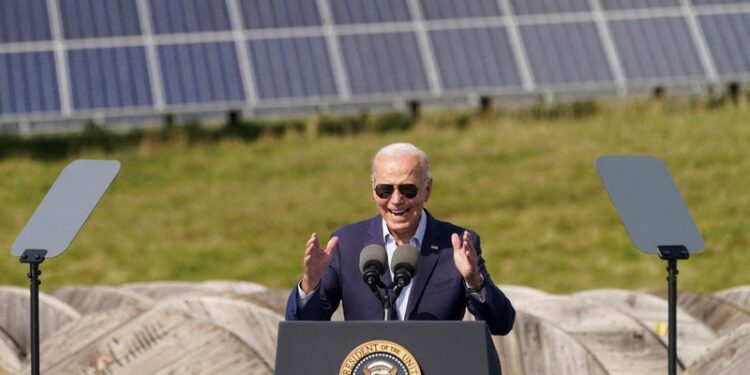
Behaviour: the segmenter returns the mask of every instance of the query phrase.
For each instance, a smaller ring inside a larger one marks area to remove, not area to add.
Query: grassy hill
[[[642,254],[632,246],[593,168],[596,157],[609,154],[648,154],[661,158],[668,165],[706,241],[706,252],[680,263],[680,288],[707,292],[750,282],[750,256],[746,256],[750,240],[750,110],[744,105],[707,109],[700,105],[644,102],[600,105],[596,113],[581,117],[524,111],[472,118],[465,127],[462,115],[427,115],[409,131],[309,138],[300,133],[248,142],[227,140],[193,145],[183,141],[157,142],[144,140],[136,147],[107,153],[93,152],[62,160],[42,161],[18,156],[0,160],[0,244],[7,254],[0,257],[0,284],[27,285],[26,267],[8,254],[12,242],[62,168],[75,157],[120,159],[122,172],[69,250],[62,256],[43,263],[43,290],[70,284],[109,284],[162,279],[188,280],[243,279],[277,287],[290,287],[300,274],[305,241],[313,230],[326,237],[337,227],[376,214],[369,183],[369,161],[377,149],[390,142],[409,141],[423,148],[431,157],[435,182],[433,195],[426,207],[438,217],[465,226],[480,233],[488,266],[495,282],[520,284],[555,292],[605,287],[665,288],[665,262]]]

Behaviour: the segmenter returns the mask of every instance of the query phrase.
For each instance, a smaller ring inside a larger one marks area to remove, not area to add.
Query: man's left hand
[[[479,272],[477,254],[471,243],[471,236],[468,231],[464,231],[462,240],[457,233],[452,234],[451,239],[454,251],[454,262],[459,272],[469,287],[479,287],[482,281],[481,276]]]

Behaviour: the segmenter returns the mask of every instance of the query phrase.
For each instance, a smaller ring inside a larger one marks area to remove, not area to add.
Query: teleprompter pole
[[[677,259],[689,259],[689,253],[686,247],[681,245],[669,245],[665,246],[658,246],[659,256],[662,260],[667,260],[668,264],[667,268],[668,274],[667,280],[668,284],[668,375],[676,375],[677,371],[677,329],[676,325],[677,301],[677,277],[678,273],[677,264]]]
[[[30,281],[30,308],[31,314],[30,318],[31,358],[31,375],[39,375],[40,371],[39,312],[39,286],[42,282],[38,279],[41,274],[39,266],[44,260],[48,250],[34,249],[26,249],[19,259],[21,263],[28,263],[30,267],[30,271],[27,275]]]

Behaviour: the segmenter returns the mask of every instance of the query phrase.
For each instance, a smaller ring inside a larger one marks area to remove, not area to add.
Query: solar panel
[[[629,93],[650,84],[669,88],[739,79],[750,81],[750,0],[216,0],[0,0],[0,114],[0,122],[17,121],[26,114],[35,119],[39,113],[60,113],[61,117],[89,116],[92,110],[107,115],[152,113],[156,110],[202,112],[210,105],[215,110],[241,107],[255,113],[284,107],[292,111],[315,107],[319,101],[337,109],[424,98],[453,100],[459,95],[529,93],[569,91],[590,93],[611,90]],[[150,36],[141,36],[147,25]]]
[[[177,104],[243,101],[245,98],[234,43],[230,42],[220,42],[216,43],[203,43],[162,45],[158,47],[165,97],[165,101],[169,104]]]
[[[515,14],[520,15],[543,14],[569,13],[572,12],[584,12],[590,10],[588,0],[510,0]]]
[[[601,7],[606,10],[618,10],[629,9],[648,8],[671,7],[680,7],[680,0],[600,0]]]
[[[450,0],[420,0],[423,11],[424,18],[430,20],[440,19],[463,18],[484,17],[497,16],[501,15],[497,0],[464,0],[460,1]]]
[[[350,24],[365,23],[388,22],[410,21],[411,17],[406,0],[329,0],[334,18],[336,24]]]
[[[623,20],[610,21],[611,34],[620,57],[626,78],[632,80],[636,80],[669,77],[693,77],[706,75],[694,44],[690,36],[686,21],[680,17],[670,17],[668,18],[658,18]]]
[[[326,44],[325,39],[321,37],[311,37],[309,38],[272,39],[251,40],[249,45],[254,71],[254,77],[260,99],[336,96],[336,85]]]
[[[12,53],[0,53],[0,114],[52,112],[59,111],[60,107],[54,57],[52,51],[42,52]]]
[[[240,0],[241,7],[245,28],[250,29],[257,29],[312,26],[321,24],[320,16],[315,0]]]
[[[344,63],[351,88],[352,94],[365,94],[428,91],[428,84],[415,34],[407,32],[392,33],[341,35],[340,42]]]
[[[138,35],[141,31],[135,0],[59,0],[64,36],[68,39],[93,38]]]
[[[520,25],[520,33],[525,44],[532,72],[537,84],[580,83],[593,82],[612,81],[613,77],[596,26],[592,21],[582,23],[567,23],[528,25]]]
[[[150,0],[149,2],[154,33],[160,34],[169,33],[181,33],[211,31],[229,30],[231,29],[227,7],[225,1],[205,0],[182,0],[178,1],[170,0]]]
[[[721,14],[700,16],[699,21],[702,27],[709,48],[713,56],[717,71],[721,75],[729,75],[742,73],[746,74],[750,73],[750,48],[748,48],[748,41],[750,41],[750,13],[741,13],[737,14]]]
[[[152,93],[149,84],[149,76],[146,63],[145,52],[142,47],[121,47],[117,48],[78,49],[68,50],[68,63],[70,74],[72,104],[75,109],[124,108],[148,106],[152,105]]]
[[[19,42],[43,40],[49,40],[51,37],[46,2],[43,0],[5,0],[0,2],[0,43],[13,42]]]
[[[445,89],[451,89],[514,86],[520,86],[521,82],[506,30],[502,27],[430,31],[430,34],[442,83]]]
[[[750,3],[750,0],[689,0],[695,5],[708,5],[729,4],[733,4]]]

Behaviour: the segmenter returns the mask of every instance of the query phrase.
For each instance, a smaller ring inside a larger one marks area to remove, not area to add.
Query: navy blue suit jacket
[[[515,317],[515,312],[510,301],[493,283],[482,259],[479,235],[472,234],[473,246],[479,257],[479,269],[485,280],[485,302],[481,303],[467,294],[463,279],[455,266],[451,236],[454,232],[462,236],[464,229],[449,223],[436,220],[427,212],[427,226],[420,250],[421,257],[417,272],[412,281],[412,287],[406,311],[407,320],[462,320],[466,307],[477,319],[485,321],[493,335],[505,335],[511,330]],[[333,253],[331,262],[321,280],[319,289],[301,309],[297,306],[298,290],[295,286],[288,300],[285,316],[287,320],[329,320],[342,301],[345,320],[383,320],[383,310],[381,302],[374,296],[363,280],[359,267],[360,251],[369,244],[384,245],[381,215],[372,218],[346,226],[331,234],[339,237],[339,242]],[[381,278],[387,286],[392,281],[387,271]]]

